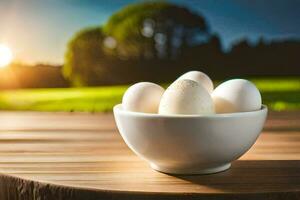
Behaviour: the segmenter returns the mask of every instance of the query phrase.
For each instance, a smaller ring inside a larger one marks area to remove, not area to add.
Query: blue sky
[[[67,42],[72,37],[74,33],[82,28],[103,24],[109,17],[114,12],[129,4],[138,1],[120,0],[112,0],[108,1],[100,0],[0,0],[0,43],[4,43],[11,47],[17,59],[29,63],[40,62],[53,63],[58,64],[62,63]],[[254,43],[261,36],[268,40],[294,38],[300,39],[300,1],[292,0],[203,0],[171,0],[171,2],[188,7],[195,12],[202,14],[206,19],[210,26],[212,31],[218,33],[222,40],[223,45],[225,49],[230,48],[231,44],[240,39],[245,37]]]

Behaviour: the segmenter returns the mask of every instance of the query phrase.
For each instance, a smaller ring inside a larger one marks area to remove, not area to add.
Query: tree
[[[65,56],[65,63],[63,68],[63,72],[64,76],[70,80],[74,86],[90,85],[94,81],[92,80],[98,77],[95,75],[101,73],[101,70],[104,69],[101,65],[101,58],[105,57],[102,46],[103,40],[102,28],[97,27],[95,28],[91,28],[85,29],[76,34],[73,39],[69,42]]]
[[[126,59],[132,58],[153,59],[163,59],[178,58],[181,53],[187,48],[205,41],[209,38],[209,32],[207,24],[204,18],[198,14],[193,13],[186,8],[165,2],[149,2],[130,5],[111,16],[107,23],[103,29],[105,34],[112,38],[114,38],[116,42],[116,48],[112,49],[111,52],[112,53]]]
[[[122,9],[111,16],[107,23],[100,27],[92,28],[83,30],[76,34],[73,39],[69,42],[65,58],[65,64],[63,70],[64,76],[68,78],[74,86],[91,85],[118,84],[135,82],[136,81],[159,81],[164,82],[172,80],[181,73],[189,69],[184,64],[186,60],[184,56],[188,54],[196,55],[188,60],[192,64],[199,60],[196,52],[191,53],[192,48],[196,50],[198,45],[208,44],[212,41],[218,41],[218,38],[212,37],[205,19],[200,15],[192,12],[186,8],[165,2],[145,2],[130,5]]]

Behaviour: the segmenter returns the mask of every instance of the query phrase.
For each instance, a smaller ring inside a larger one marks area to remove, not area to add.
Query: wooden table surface
[[[118,132],[111,114],[102,115],[98,114],[70,113],[19,113],[1,112],[0,117],[0,173],[0,199],[52,199],[168,199],[300,199],[300,112],[282,113],[270,113],[263,132],[251,150],[232,165],[231,169],[221,173],[208,175],[186,176],[173,176],[154,171],[143,161],[130,151],[123,141]]]

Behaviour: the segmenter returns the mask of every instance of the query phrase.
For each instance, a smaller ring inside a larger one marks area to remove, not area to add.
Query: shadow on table
[[[233,163],[231,168],[223,172],[207,175],[176,175],[175,177],[191,183],[204,186],[213,188],[219,190],[223,192],[234,193],[289,193],[289,192],[293,193],[299,197],[300,187],[300,160],[240,160]]]

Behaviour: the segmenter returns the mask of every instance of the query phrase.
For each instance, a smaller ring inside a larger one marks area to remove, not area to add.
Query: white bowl
[[[254,144],[262,129],[267,115],[267,107],[263,105],[261,109],[257,111],[224,114],[202,115],[164,115],[144,113],[132,112],[123,110],[121,104],[114,106],[114,114],[117,126],[122,136],[129,148],[142,158],[149,162],[151,167],[156,170],[161,172],[173,174],[203,174],[214,173],[226,170],[231,166],[231,162],[237,159],[245,153]]]

